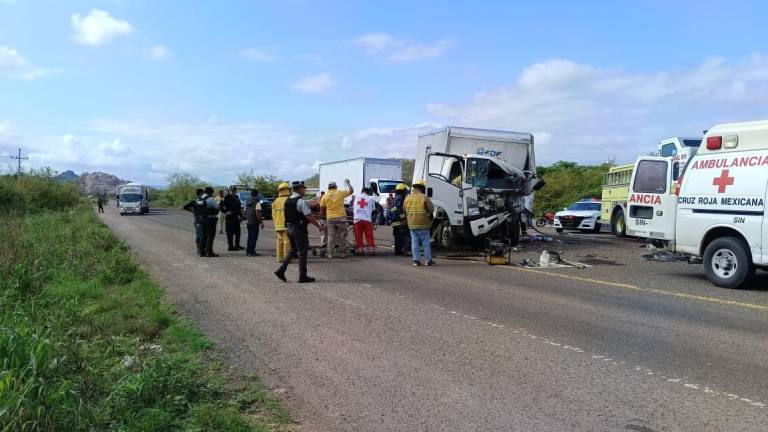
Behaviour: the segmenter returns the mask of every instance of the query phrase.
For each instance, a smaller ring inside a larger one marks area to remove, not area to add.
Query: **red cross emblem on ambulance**
[[[718,186],[718,193],[725,193],[727,186],[734,185],[735,177],[729,176],[729,169],[725,169],[721,171],[720,176],[713,179],[712,184],[714,186]]]

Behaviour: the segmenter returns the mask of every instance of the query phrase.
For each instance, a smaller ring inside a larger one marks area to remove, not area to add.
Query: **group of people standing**
[[[222,224],[226,232],[229,251],[237,251],[245,249],[247,256],[259,256],[255,249],[260,229],[264,227],[258,190],[252,190],[251,195],[246,203],[242,203],[237,193],[237,187],[231,186],[226,196],[221,190],[217,196],[213,196],[214,190],[210,187],[195,190],[197,197],[183,206],[184,209],[193,213],[196,236],[197,254],[202,257],[215,257],[219,256],[213,250],[213,244],[216,233],[217,225],[220,233],[222,233]],[[247,234],[246,248],[241,246],[241,220],[246,220]]]
[[[340,190],[335,182],[331,182],[326,192],[314,204],[305,198],[306,187],[303,181],[295,181],[290,185],[285,182],[278,184],[278,195],[272,204],[272,215],[276,239],[276,256],[280,266],[274,273],[280,280],[287,281],[286,272],[291,260],[299,259],[299,283],[310,283],[316,280],[308,275],[307,258],[310,248],[308,227],[313,224],[320,233],[329,258],[346,257],[350,248],[347,244],[348,215],[344,202],[350,196],[355,243],[354,250],[357,255],[376,255],[376,247],[374,234],[377,203],[369,188],[363,188],[358,196],[348,180],[344,180],[346,189]],[[241,203],[235,187],[231,187],[225,196],[222,190],[215,198],[213,187],[197,190],[197,198],[186,204],[183,208],[194,213],[197,246],[199,256],[212,257],[218,256],[213,250],[213,243],[218,225],[220,233],[222,224],[227,236],[229,251],[245,250],[247,256],[258,256],[254,248],[260,231],[264,226],[258,190],[251,191],[251,196],[245,204]],[[431,255],[430,234],[434,206],[425,193],[425,183],[421,181],[414,183],[411,193],[403,182],[397,185],[388,210],[394,237],[394,251],[396,255],[411,255],[414,267],[422,265],[421,250],[424,255],[423,265],[435,265]],[[240,224],[244,218],[248,231],[247,248],[240,247]]]

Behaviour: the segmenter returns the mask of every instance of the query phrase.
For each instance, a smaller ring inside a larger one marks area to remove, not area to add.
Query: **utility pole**
[[[10,158],[12,159],[16,159],[18,162],[17,172],[17,176],[20,176],[21,170],[21,161],[23,160],[27,160],[29,159],[28,155],[27,157],[21,157],[21,148],[19,148],[18,151],[18,156],[15,156],[11,155]]]

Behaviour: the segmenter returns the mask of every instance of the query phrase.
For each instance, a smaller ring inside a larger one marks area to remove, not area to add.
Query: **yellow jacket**
[[[284,208],[285,202],[289,196],[289,192],[286,190],[282,190],[272,204],[272,217],[275,231],[286,231],[285,222]]]
[[[424,194],[414,189],[405,199],[403,207],[406,215],[409,230],[430,229],[432,223],[431,216],[434,210],[434,206],[430,199]]]

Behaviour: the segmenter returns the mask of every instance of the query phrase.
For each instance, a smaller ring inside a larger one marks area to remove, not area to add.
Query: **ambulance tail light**
[[[723,137],[723,148],[730,149],[736,148],[738,145],[738,135],[728,135]]]
[[[722,148],[722,136],[709,136],[711,137],[707,137],[706,145],[708,150],[717,150]]]

